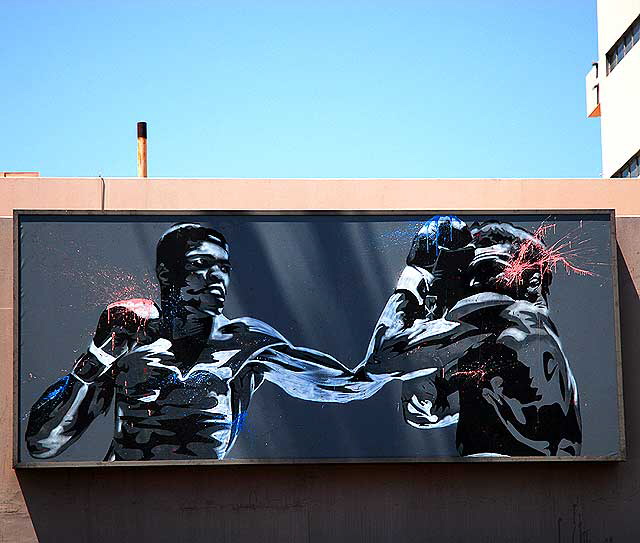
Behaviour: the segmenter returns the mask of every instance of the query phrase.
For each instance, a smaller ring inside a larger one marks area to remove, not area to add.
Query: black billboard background
[[[20,229],[20,391],[19,416],[21,461],[38,462],[28,456],[22,437],[30,407],[47,386],[66,373],[89,342],[102,308],[115,300],[138,297],[160,298],[155,277],[155,244],[162,233],[176,221],[202,221],[221,231],[228,238],[233,271],[225,312],[228,317],[251,316],[269,323],[295,344],[328,352],[352,368],[363,358],[373,328],[405,262],[412,237],[430,214],[410,215],[116,215],[70,216],[22,215]],[[618,396],[611,256],[610,215],[514,215],[486,216],[461,214],[461,218],[470,223],[496,217],[534,231],[543,222],[557,225],[546,237],[550,243],[565,236],[583,241],[594,276],[567,274],[561,266],[555,271],[549,305],[580,391],[583,431],[582,456],[604,456],[619,453]],[[454,427],[422,431],[406,424],[401,416],[400,383],[390,383],[371,399],[344,404],[314,403],[292,398],[270,383],[264,383],[254,397],[242,432],[227,458],[414,458],[456,455]],[[112,412],[95,421],[79,441],[53,461],[102,460],[113,433]]]

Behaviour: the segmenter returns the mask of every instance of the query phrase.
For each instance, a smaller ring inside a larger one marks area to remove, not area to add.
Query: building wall
[[[640,508],[640,309],[640,180],[128,180],[18,178],[0,181],[0,436],[0,542],[47,541],[206,541],[379,542],[460,541],[639,541],[640,529],[634,518]],[[319,465],[109,468],[14,470],[11,465],[12,403],[12,210],[25,209],[275,209],[421,209],[440,210],[504,209],[523,210],[615,208],[618,216],[620,307],[628,460],[621,463]]]
[[[635,45],[610,74],[606,74],[606,54],[631,24],[640,14],[640,0],[598,0],[598,45],[601,116],[602,167],[603,177],[610,177],[619,169],[636,153],[640,150],[640,84],[640,45]]]
[[[597,5],[598,39],[598,47],[599,57],[604,59],[604,56],[636,17],[640,12],[640,0],[598,0]]]

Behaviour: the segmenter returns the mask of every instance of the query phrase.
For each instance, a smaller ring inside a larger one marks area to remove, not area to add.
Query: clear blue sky
[[[288,1],[137,1],[1,0],[2,40],[0,47],[0,170],[35,170],[46,176],[134,176],[136,171],[136,120],[149,122],[149,176],[163,177],[600,177],[599,121],[585,118],[584,76],[597,56],[595,0],[560,0]]]

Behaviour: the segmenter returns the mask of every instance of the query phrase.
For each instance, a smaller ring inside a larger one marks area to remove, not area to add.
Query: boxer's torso
[[[236,378],[253,370],[248,363],[262,350],[281,341],[277,337],[248,327],[241,318],[224,327],[229,333],[222,335],[222,339],[210,340],[202,347],[194,362],[185,366],[172,342],[162,338],[148,345],[137,347],[119,360],[115,381],[116,425],[111,451],[115,460],[222,458],[230,446],[248,404],[244,403],[241,408],[232,395],[238,391],[231,383],[248,380]]]
[[[460,359],[457,370],[453,377],[457,381],[460,394],[460,415],[457,433],[457,444],[459,452],[464,455],[489,453],[507,455],[578,455],[581,437],[577,388],[553,324],[547,311],[525,302],[517,302],[499,317],[504,327],[483,345]]]

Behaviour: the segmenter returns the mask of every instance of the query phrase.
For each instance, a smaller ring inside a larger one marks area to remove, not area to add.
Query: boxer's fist
[[[425,377],[403,382],[401,395],[403,408],[404,419],[411,426],[422,429],[437,428],[448,426],[457,422],[459,410],[459,396],[456,388],[449,380],[450,376],[456,371],[457,363],[447,368]]]
[[[101,314],[93,340],[95,346],[115,356],[127,347],[134,343],[144,344],[153,342],[158,333],[160,311],[153,301],[145,299],[131,299],[116,302],[109,305]]]
[[[78,357],[71,372],[76,378],[85,383],[91,383],[103,378],[112,367],[115,360],[122,355],[135,343],[142,344],[152,343],[159,336],[160,320],[160,313],[157,306],[151,300],[141,299],[130,299],[110,304],[101,314],[92,342],[87,352]]]
[[[431,276],[428,288],[430,295],[435,297],[434,306],[430,312],[432,317],[439,318],[460,299],[466,295],[465,273],[469,264],[473,258],[475,249],[469,229],[463,221],[454,216],[435,216],[424,224],[414,239],[407,261],[409,265],[427,270]]]
[[[463,221],[454,216],[435,216],[425,223],[414,238],[407,260],[408,265],[423,268],[433,273],[438,260],[442,260],[441,253],[466,249],[470,246],[472,238],[468,227]]]

